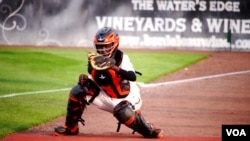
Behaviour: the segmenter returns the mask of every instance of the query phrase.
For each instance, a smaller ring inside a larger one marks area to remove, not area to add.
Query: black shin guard
[[[56,136],[61,135],[77,135],[79,132],[78,122],[80,121],[81,122],[84,124],[84,120],[81,117],[82,114],[84,109],[83,105],[85,105],[80,101],[81,100],[74,97],[74,96],[70,94],[68,101],[67,109],[67,113],[65,123],[63,126],[58,126],[55,128],[54,129],[54,134],[52,134]]]
[[[139,112],[135,112],[135,120],[127,125],[129,127],[135,131],[139,133],[145,137],[150,137],[152,136],[152,132],[153,132],[152,128],[147,122],[144,118]]]
[[[67,111],[67,112],[65,124],[68,128],[75,128],[73,127],[78,126],[78,122],[81,121],[83,124],[83,119],[82,121],[81,116],[84,110],[86,104],[81,99],[77,99],[72,95],[71,94],[68,100]]]
[[[134,112],[131,104],[127,101],[123,101],[117,105],[114,109],[114,115],[120,123],[124,124],[128,127],[132,129],[145,137],[150,138],[155,138],[158,136],[156,135],[155,134],[153,128],[150,124],[148,124],[141,114],[142,113],[137,112]]]

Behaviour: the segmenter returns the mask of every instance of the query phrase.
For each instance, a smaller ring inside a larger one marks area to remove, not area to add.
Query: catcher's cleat
[[[152,123],[148,123],[151,128],[151,132],[149,136],[147,137],[152,138],[163,138],[163,133],[165,132],[161,129],[155,127]]]
[[[79,133],[79,129],[77,125],[72,128],[71,129],[64,125],[65,126],[59,126],[55,128],[54,127],[54,131],[53,136],[58,136],[73,135],[77,135]]]
[[[152,135],[151,138],[163,138],[163,130],[159,129],[155,129],[152,131]]]

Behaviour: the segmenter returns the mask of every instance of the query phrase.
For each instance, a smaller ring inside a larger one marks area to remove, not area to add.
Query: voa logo
[[[246,136],[246,133],[244,129],[226,129],[227,136]]]

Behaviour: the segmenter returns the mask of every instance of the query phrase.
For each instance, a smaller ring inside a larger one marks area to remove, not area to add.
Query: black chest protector
[[[129,94],[130,90],[129,81],[125,80],[122,78],[121,78],[119,74],[113,70],[109,69],[109,70],[102,71],[98,71],[91,68],[89,71],[93,78],[94,82],[96,82],[106,93],[108,95],[113,98],[123,98],[127,96]],[[123,54],[124,53],[119,50],[117,50],[114,57],[116,61],[116,65],[118,66],[120,65],[122,61]]]

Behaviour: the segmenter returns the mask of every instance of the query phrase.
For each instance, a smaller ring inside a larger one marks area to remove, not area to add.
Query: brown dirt
[[[214,76],[220,74],[225,74],[233,72],[248,71],[237,74],[222,76],[213,78],[207,77],[204,79],[173,84],[163,85],[155,87],[147,87],[142,89],[143,106],[142,111],[146,119],[164,130],[165,134],[163,140],[174,141],[186,140],[199,141],[217,141],[221,140],[221,128],[222,124],[250,124],[250,72],[250,53],[244,52],[205,52],[198,52],[203,53],[210,54],[210,57],[191,66],[186,70],[182,70],[161,78],[153,83],[168,82],[172,82],[178,80],[183,80],[196,78],[206,76]],[[21,133],[16,133],[6,137],[1,141],[12,141],[33,140],[62,141],[73,140],[78,141],[85,139],[90,140],[149,140],[142,138],[139,134],[132,135],[131,130],[124,126],[121,126],[120,133],[116,133],[117,122],[111,114],[102,111],[93,106],[89,106],[83,117],[86,121],[86,125],[80,127],[80,135],[76,136],[62,137],[57,137],[51,136],[54,127],[64,123],[65,118],[61,117],[50,122],[33,128]]]

